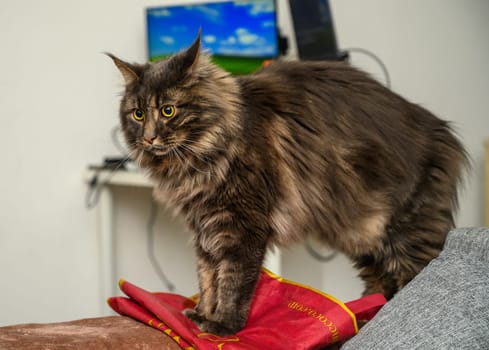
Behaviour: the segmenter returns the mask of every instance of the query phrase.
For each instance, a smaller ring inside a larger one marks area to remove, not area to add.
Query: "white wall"
[[[100,315],[100,300],[108,296],[99,296],[98,271],[98,254],[95,212],[84,209],[85,186],[80,176],[87,164],[100,162],[103,156],[118,154],[110,141],[109,130],[117,123],[117,107],[121,80],[112,64],[101,52],[110,51],[128,60],[141,61],[145,56],[143,7],[169,1],[113,0],[98,1],[50,0],[3,0],[0,5],[0,84],[2,172],[0,210],[0,325],[24,322],[48,322]],[[394,0],[331,0],[341,47],[361,47],[371,50],[383,59],[391,74],[394,89],[415,102],[423,104],[444,118],[454,121],[475,163],[471,179],[461,199],[460,225],[483,225],[482,140],[489,135],[489,109],[487,98],[489,87],[489,47],[487,43],[489,2],[482,0]],[[150,198],[149,192],[119,189],[115,193],[118,236],[116,240],[118,275],[150,289],[162,289],[148,262],[145,247],[145,228]],[[305,254],[301,246],[285,252],[284,270],[286,277],[312,284],[342,299],[349,299],[359,295],[360,285],[347,261],[340,257],[334,264],[319,265]],[[180,292],[187,294],[196,290],[192,261],[193,256],[186,233],[179,235],[181,224],[164,225],[169,219],[166,212],[160,210],[158,246],[160,260]],[[353,62],[381,77],[377,66],[355,54]],[[286,13],[281,11],[282,30],[287,34],[291,31]]]

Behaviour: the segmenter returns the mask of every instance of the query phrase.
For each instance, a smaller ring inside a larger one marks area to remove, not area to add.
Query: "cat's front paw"
[[[195,309],[185,309],[184,311],[183,309],[183,314],[195,324],[200,328],[200,323],[204,321],[205,319],[205,317],[199,314],[199,312]]]
[[[235,334],[243,327],[229,327],[228,325],[224,325],[223,323],[210,320],[207,319],[196,310],[194,309],[187,309],[183,311],[184,315],[192,321],[202,332],[210,333],[221,336],[226,336]]]

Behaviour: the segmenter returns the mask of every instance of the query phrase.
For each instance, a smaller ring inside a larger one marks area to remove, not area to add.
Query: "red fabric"
[[[233,336],[221,337],[200,331],[193,323],[182,314],[182,310],[195,307],[195,301],[179,295],[167,293],[150,293],[126,281],[120,281],[120,288],[128,297],[113,297],[108,300],[109,305],[118,313],[134,318],[164,332],[170,336],[185,350],[228,350],[265,349],[269,350],[296,349],[319,349],[327,345],[350,338],[358,331],[357,320],[370,320],[387,300],[380,294],[374,294],[345,304],[333,297],[309,287],[285,280],[264,269],[261,274],[251,306],[246,327]]]

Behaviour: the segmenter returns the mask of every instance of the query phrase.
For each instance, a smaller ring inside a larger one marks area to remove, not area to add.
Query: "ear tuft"
[[[198,61],[201,49],[201,28],[200,28],[196,38],[190,47],[181,53],[183,62],[182,69],[187,72],[187,75],[191,75],[193,68]]]
[[[112,59],[114,63],[121,73],[125,81],[126,85],[129,85],[133,83],[139,79],[139,77],[134,66],[128,63],[121,60],[115,56],[109,53],[104,53]]]

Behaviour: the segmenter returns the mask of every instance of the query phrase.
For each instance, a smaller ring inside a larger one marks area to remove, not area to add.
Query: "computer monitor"
[[[298,51],[298,55],[301,60],[339,60],[345,57],[338,49],[332,15],[328,0],[289,0],[291,15],[293,22]]]
[[[147,29],[148,57],[151,62],[164,58],[189,46],[195,38],[200,28],[202,29],[202,47],[212,54],[214,62],[233,73],[239,74],[251,72],[261,66],[264,60],[275,58],[279,55],[277,28],[277,17],[275,0],[232,0],[234,1],[209,2],[190,5],[162,6],[147,9]]]

